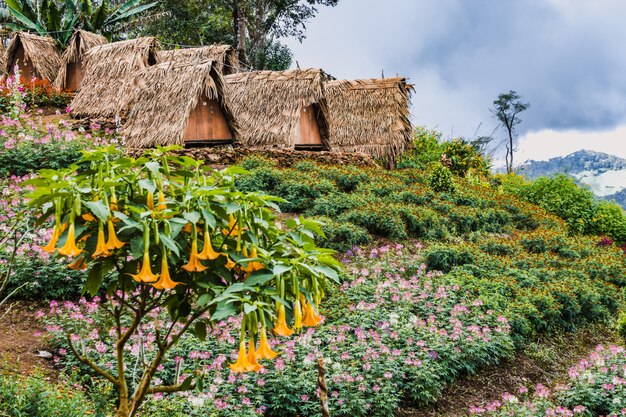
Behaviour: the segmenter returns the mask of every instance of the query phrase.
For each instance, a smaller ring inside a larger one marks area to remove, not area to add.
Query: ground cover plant
[[[565,383],[551,389],[542,385],[528,388],[523,386],[515,393],[504,393],[501,400],[489,404],[472,406],[469,411],[471,415],[487,416],[491,417],[502,416],[591,416],[607,416],[614,417],[626,415],[626,354],[623,347],[615,346],[599,346],[588,357],[581,360],[579,364],[569,370],[569,377]]]

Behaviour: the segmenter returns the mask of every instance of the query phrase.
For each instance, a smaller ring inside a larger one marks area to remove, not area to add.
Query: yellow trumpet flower
[[[226,236],[232,236],[234,237],[239,235],[242,231],[239,225],[237,225],[237,221],[234,216],[231,213],[229,216],[229,223],[228,227],[223,229],[223,234]]]
[[[257,261],[252,261],[247,263],[249,264],[244,268],[243,268],[246,272],[251,273],[260,270],[264,268],[263,264]],[[256,258],[258,257],[258,253],[256,247],[252,247],[250,254],[250,258]],[[248,255],[243,254],[246,256]]]
[[[230,270],[234,268],[237,264],[237,263],[230,259],[228,255],[224,253],[222,253],[227,259],[227,261],[225,265],[226,268]]]
[[[65,243],[63,247],[59,249],[58,253],[64,256],[68,256],[75,257],[79,255],[83,251],[76,245],[75,236],[75,224],[72,222],[69,227],[67,238]]]
[[[235,363],[230,364],[230,369],[234,372],[240,373],[244,373],[248,371],[250,367],[250,363],[248,361],[247,357],[245,344],[245,340],[242,338],[240,342],[238,357]]]
[[[115,231],[113,222],[110,220],[106,223],[108,223],[108,241],[106,242],[106,246],[109,251],[117,249],[119,249],[124,246],[125,242],[120,241],[117,237]]]
[[[81,215],[82,219],[87,222],[92,222],[96,221],[96,218],[90,213],[86,213]]]
[[[175,282],[171,279],[167,262],[167,257],[163,255],[161,266],[161,272],[159,280],[152,285],[159,290],[163,290],[165,289],[169,290],[173,289],[177,285],[182,284],[178,282]]]
[[[305,302],[304,317],[302,323],[305,326],[312,327],[316,326],[321,323],[321,318],[316,311],[312,303]]]
[[[278,354],[272,350],[268,342],[266,331],[265,327],[262,327],[260,335],[259,349],[256,352],[257,357],[261,359],[266,359],[270,360],[275,358]]]
[[[302,314],[302,308],[300,300],[296,300],[294,304],[294,329],[298,329],[302,328],[303,321]]]
[[[61,234],[61,227],[57,224],[56,223],[51,237],[51,238],[50,242],[45,246],[41,247],[42,250],[48,253],[53,253],[56,249],[56,245]]]
[[[260,370],[262,367],[258,362],[256,354],[254,342],[254,339],[251,335],[249,342],[247,359],[249,364],[248,371],[256,372]]]
[[[150,265],[150,258],[149,253],[146,249],[143,256],[143,262],[140,270],[138,274],[130,274],[136,282],[141,283],[141,282],[148,283],[153,283],[160,277],[157,275],[152,273]]]
[[[188,263],[181,268],[189,272],[201,272],[208,268],[200,262],[197,246],[197,241],[195,238],[192,242],[190,258]]]
[[[161,191],[159,192],[157,209],[158,211],[162,211],[167,209],[167,206],[165,202],[165,195],[163,191]]]
[[[87,264],[84,257],[77,257],[73,262],[68,265],[69,268],[75,270],[83,270],[87,269]]]
[[[198,258],[202,260],[213,260],[217,259],[220,255],[220,253],[214,251],[211,242],[210,235],[207,230],[204,235],[204,242],[203,249],[201,253],[199,253]]]
[[[148,192],[147,196],[147,200],[146,203],[149,209],[153,211],[155,207],[154,204],[154,197],[153,193],[149,192]]]
[[[112,193],[110,197],[110,210],[113,211],[118,211],[117,199],[115,193]]]
[[[286,317],[285,306],[281,304],[278,308],[277,315],[277,320],[275,326],[273,330],[275,334],[282,336],[290,336],[293,334],[293,330],[289,328],[286,322]]]
[[[95,259],[101,257],[107,257],[111,255],[105,243],[104,230],[102,226],[100,226],[98,232],[97,243],[96,248],[92,256]]]

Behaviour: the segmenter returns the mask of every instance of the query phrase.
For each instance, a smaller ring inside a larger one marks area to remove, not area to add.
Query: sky
[[[307,24],[307,37],[301,43],[293,39],[285,40],[300,67],[319,67],[337,78],[368,78],[399,75],[407,77],[416,89],[412,101],[413,123],[442,131],[445,138],[490,135],[498,124],[489,111],[498,94],[515,89],[531,106],[521,115],[522,123],[517,127],[520,143],[517,158],[519,162],[530,159],[542,160],[584,149],[588,149],[626,157],[626,0],[340,0],[336,8],[320,7],[318,16]],[[499,140],[505,139],[505,131],[501,128],[493,135]]]

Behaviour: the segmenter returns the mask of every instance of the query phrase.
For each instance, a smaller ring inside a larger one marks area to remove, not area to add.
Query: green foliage
[[[442,143],[442,158],[444,162],[449,168],[452,173],[463,178],[469,173],[488,178],[490,175],[490,168],[488,162],[477,147],[462,139],[456,139]]]
[[[610,237],[619,243],[626,243],[626,214],[622,208],[616,204],[603,201],[598,203],[597,203],[595,215],[593,220],[595,232],[599,234],[602,234]]]
[[[48,35],[54,38],[60,47],[66,47],[71,37],[74,29],[82,29],[101,34],[109,37],[120,30],[122,26],[137,18],[144,12],[156,6],[159,2],[147,3],[136,0],[129,0],[115,7],[111,7],[111,0],[69,0],[65,1],[49,0],[22,0],[6,0],[12,22],[5,25],[14,30],[32,31],[44,36]]]
[[[42,373],[38,372],[31,376],[20,376],[14,369],[0,369],[0,414],[4,416],[17,417],[25,416],[40,417],[55,417],[59,416],[70,417],[84,417],[88,415],[95,417],[107,417],[105,402],[100,395],[96,399],[67,381],[61,384],[54,384],[50,379],[45,377]]]
[[[618,335],[623,339],[624,343],[626,343],[626,312],[622,311],[619,316],[616,325]]]
[[[450,272],[454,267],[473,263],[475,258],[470,252],[444,247],[433,247],[426,252],[425,257],[426,264],[429,269],[434,270],[441,271],[445,273]]]
[[[451,171],[446,167],[438,163],[433,169],[431,174],[429,178],[429,184],[433,191],[438,192],[443,192],[452,193],[456,191],[455,185],[453,179],[453,175]]]
[[[318,217],[314,219],[322,222],[321,228],[324,233],[324,237],[319,236],[318,241],[320,246],[325,247],[339,251],[344,252],[356,246],[367,245],[371,240],[370,236],[367,231],[362,227],[357,226],[352,223],[336,221],[328,217]]]
[[[441,133],[433,130],[430,130],[422,126],[419,126],[415,128],[413,141],[410,148],[403,154],[397,165],[399,169],[408,168],[427,169],[433,163],[440,162],[442,157],[444,145],[441,142]]]

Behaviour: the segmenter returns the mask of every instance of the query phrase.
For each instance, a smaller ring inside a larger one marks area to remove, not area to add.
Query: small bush
[[[451,171],[447,168],[440,164],[437,164],[433,170],[429,178],[429,186],[436,192],[444,192],[453,193],[455,190],[455,186],[453,180],[453,175]]]
[[[467,251],[444,248],[436,248],[429,250],[426,254],[426,264],[429,269],[441,271],[445,273],[450,272],[454,267],[474,263],[474,257],[471,253]]]
[[[338,222],[326,217],[318,217],[317,220],[321,220],[323,223],[321,228],[325,235],[325,238],[319,238],[318,243],[320,246],[333,249],[339,252],[344,252],[356,246],[367,245],[372,240],[365,229],[348,222]]]

